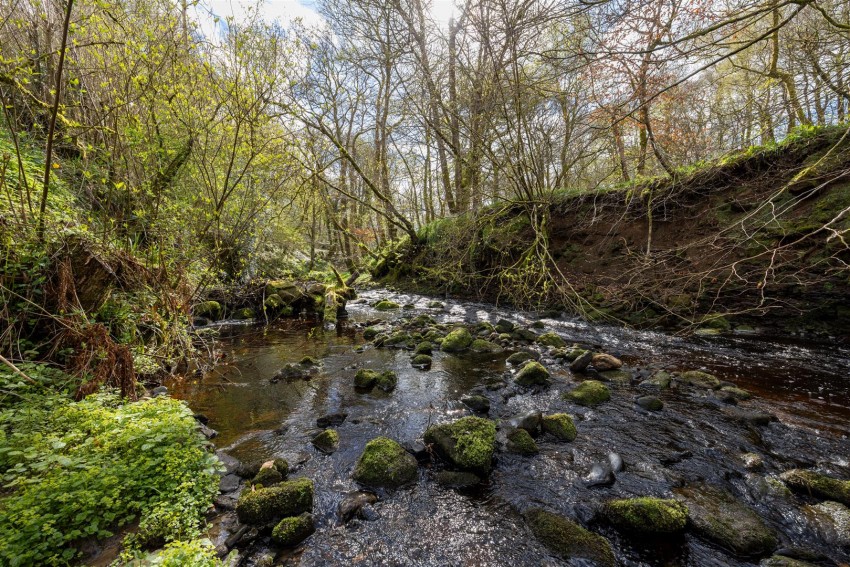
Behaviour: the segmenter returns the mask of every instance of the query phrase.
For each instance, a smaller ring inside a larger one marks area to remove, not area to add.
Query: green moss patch
[[[610,544],[607,539],[591,532],[574,522],[560,515],[534,508],[525,513],[525,519],[535,537],[551,551],[567,561],[573,558],[587,559],[598,565],[608,567],[614,567],[616,563],[614,554]]]
[[[496,427],[493,421],[477,417],[465,417],[454,422],[433,426],[425,432],[425,442],[433,446],[442,457],[462,469],[486,475],[490,471],[494,451]]]
[[[550,380],[550,373],[543,365],[535,361],[528,361],[517,374],[514,379],[516,383],[522,386],[547,385]]]
[[[417,463],[415,458],[396,442],[384,437],[378,437],[368,442],[355,467],[353,477],[356,481],[369,486],[397,488],[412,481],[416,478],[417,470]]]
[[[311,511],[313,504],[313,483],[311,479],[304,478],[288,481],[266,488],[244,491],[237,503],[236,511],[240,522],[247,524],[264,524],[279,518],[298,515],[302,513]]]
[[[508,449],[512,452],[524,455],[531,455],[539,453],[539,448],[527,430],[519,428],[508,434]]]
[[[577,436],[577,431],[571,416],[565,413],[555,413],[557,414],[546,415],[542,417],[542,430],[548,433],[563,441],[573,441]]]
[[[794,469],[781,474],[780,478],[787,486],[793,490],[831,500],[850,506],[850,481],[835,479],[810,470]]]
[[[461,352],[468,349],[471,345],[473,341],[473,338],[467,329],[462,327],[460,327],[450,332],[443,340],[441,345],[441,349],[446,352],[453,353]]]
[[[628,499],[614,500],[607,503],[604,508],[604,515],[608,521],[620,529],[633,532],[655,534],[665,534],[678,532],[684,529],[687,523],[687,506],[675,500],[646,497]]]
[[[290,517],[282,519],[274,528],[272,532],[272,540],[279,545],[286,547],[294,546],[300,543],[316,531],[312,514],[305,513],[298,516]]]
[[[593,407],[610,400],[610,391],[606,385],[601,382],[594,380],[586,380],[574,389],[564,395],[565,399],[570,400],[580,405]]]

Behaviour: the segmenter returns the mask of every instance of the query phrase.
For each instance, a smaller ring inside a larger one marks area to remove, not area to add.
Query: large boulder
[[[533,507],[525,513],[525,519],[535,537],[554,553],[567,561],[574,558],[590,560],[595,565],[606,567],[613,567],[617,564],[610,544],[607,539],[591,532],[574,522],[562,516]]]
[[[741,503],[739,499],[721,489],[705,485],[698,485],[676,489],[677,499],[687,506],[689,520],[698,534],[740,556],[754,556],[767,554],[777,547],[777,539],[775,534],[752,509]]]
[[[580,405],[593,407],[610,400],[610,391],[606,385],[599,381],[593,380],[586,380],[569,393],[564,394],[564,398],[572,401]]]
[[[495,443],[496,430],[495,423],[490,420],[472,416],[462,418],[453,422],[432,426],[425,433],[424,439],[427,444],[432,445],[441,457],[461,469],[484,475],[488,474],[491,469]]]
[[[413,481],[417,474],[417,460],[396,442],[384,437],[378,437],[368,442],[356,464],[353,475],[354,480],[367,486],[395,488]]]
[[[459,327],[450,332],[442,341],[441,348],[444,352],[453,353],[461,352],[468,349],[471,345],[473,341],[473,337],[467,329],[462,327]]]
[[[607,503],[603,508],[603,516],[612,524],[623,531],[650,534],[667,534],[682,531],[686,527],[688,515],[687,506],[673,499],[662,499],[650,497],[635,498],[614,500]]]
[[[780,478],[789,488],[804,493],[835,501],[850,506],[850,481],[836,479],[810,470],[792,469],[782,474]]]
[[[247,490],[242,493],[236,507],[237,516],[240,522],[246,524],[265,524],[279,518],[297,515],[311,511],[313,503],[313,483],[311,479],[304,478],[282,482],[273,486],[256,490]]]

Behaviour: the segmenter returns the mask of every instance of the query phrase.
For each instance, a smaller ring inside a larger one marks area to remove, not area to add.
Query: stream
[[[619,565],[756,565],[768,555],[739,557],[690,531],[663,538],[633,537],[599,520],[596,512],[606,500],[639,496],[669,497],[674,489],[697,482],[722,487],[751,508],[778,534],[779,548],[825,566],[850,562],[848,544],[829,542],[807,523],[800,507],[820,500],[778,490],[777,475],[791,468],[815,468],[840,479],[850,479],[850,347],[844,344],[810,343],[793,337],[769,338],[757,334],[690,337],[604,326],[564,317],[539,319],[535,314],[464,301],[441,300],[443,307],[429,307],[435,298],[383,290],[367,290],[346,307],[349,317],[328,331],[315,319],[282,319],[268,326],[222,324],[215,346],[221,354],[220,363],[208,373],[166,382],[170,395],[187,401],[219,434],[213,441],[223,458],[255,463],[281,457],[289,461],[293,476],[314,479],[316,532],[294,550],[278,550],[262,535],[240,550],[241,565],[509,565],[592,565],[584,559],[561,560],[533,536],[521,514],[530,507],[541,507],[572,519],[610,540]],[[474,488],[457,490],[440,485],[433,479],[441,464],[420,464],[416,482],[397,490],[380,491],[369,518],[342,523],[336,511],[345,494],[361,489],[350,476],[366,442],[378,436],[390,437],[406,447],[416,448],[429,425],[473,414],[459,399],[472,391],[490,399],[489,418],[502,422],[535,411],[569,413],[574,417],[579,436],[571,443],[538,436],[539,454],[529,456],[499,451],[490,477]],[[508,385],[516,369],[505,362],[512,349],[486,355],[448,354],[435,350],[430,370],[413,369],[409,350],[375,347],[363,338],[363,328],[380,320],[389,325],[427,313],[439,323],[473,323],[506,319],[539,333],[553,331],[567,341],[621,358],[633,379],[611,384],[612,400],[594,408],[579,406],[560,397],[582,380],[543,347],[533,345],[553,377],[550,388],[527,391]],[[658,371],[703,370],[752,393],[754,398],[733,406],[700,389],[673,388],[656,394],[665,404],[661,412],[644,411],[634,401],[644,393],[636,384]],[[316,418],[340,412],[349,414],[339,427],[340,448],[330,456],[315,449],[310,440],[320,432]],[[399,383],[393,392],[354,390],[353,377],[358,368],[396,371]],[[621,457],[625,467],[611,486],[588,486],[582,480],[596,463],[607,461],[612,451]],[[322,363],[310,380],[270,381],[286,363],[296,363],[308,355]],[[209,538],[218,546],[236,529],[235,512],[223,511],[213,520]],[[758,426],[736,414],[735,410],[770,413],[777,420]],[[369,305],[387,298],[408,308],[381,312]],[[742,454],[760,455],[762,467],[746,467]]]

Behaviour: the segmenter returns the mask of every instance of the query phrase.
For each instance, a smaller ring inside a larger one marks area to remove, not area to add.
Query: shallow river
[[[413,369],[408,351],[373,347],[361,335],[366,321],[428,315],[440,322],[495,322],[502,317],[526,327],[539,319],[531,314],[449,299],[443,308],[427,308],[433,298],[377,290],[361,293],[362,302],[348,304],[349,318],[330,331],[314,320],[284,320],[267,327],[240,325],[224,326],[216,346],[222,354],[221,364],[203,376],[176,380],[167,384],[173,396],[187,400],[220,434],[214,441],[222,452],[248,462],[283,456],[296,468],[294,475],[314,479],[317,531],[299,549],[278,553],[277,564],[324,565],[558,565],[565,564],[534,539],[520,514],[530,506],[540,506],[577,520],[611,540],[620,565],[754,565],[760,560],[735,557],[690,533],[658,540],[628,537],[594,519],[594,510],[611,498],[648,495],[669,496],[673,488],[698,481],[722,486],[753,508],[780,536],[780,547],[817,551],[826,565],[850,561],[848,549],[824,545],[800,517],[800,497],[775,497],[764,480],[794,467],[815,467],[845,479],[850,477],[850,348],[840,344],[807,344],[797,340],[740,336],[681,338],[665,334],[606,327],[565,318],[542,319],[545,331],[555,331],[567,341],[619,356],[636,376],[633,383],[612,387],[612,400],[594,409],[579,407],[560,397],[579,381],[564,365],[544,356],[541,360],[553,374],[554,384],[543,392],[509,394],[481,386],[504,378],[513,370],[504,362],[509,352],[484,356],[451,355],[435,351],[431,370]],[[345,494],[359,488],[350,475],[365,442],[381,434],[412,447],[431,423],[470,414],[459,399],[472,389],[491,399],[490,418],[508,419],[534,411],[566,411],[575,417],[579,437],[570,444],[539,438],[540,454],[530,457],[500,451],[490,479],[474,490],[458,491],[438,485],[432,478],[437,466],[420,466],[417,483],[399,490],[381,493],[372,520],[339,524],[336,507]],[[729,416],[730,407],[702,391],[663,390],[664,410],[646,413],[635,405],[637,378],[658,369],[675,370],[703,369],[752,392],[756,398],[739,406],[774,414],[779,420],[766,426],[748,425]],[[340,449],[330,456],[318,452],[309,442],[317,434],[316,417],[337,412],[349,414],[339,427]],[[400,378],[396,391],[355,392],[353,378],[357,368],[392,369]],[[604,462],[611,451],[619,454],[626,465],[612,486],[588,488],[581,480],[596,462]],[[318,375],[307,381],[270,383],[270,379],[284,364],[297,362],[307,354],[322,362]],[[381,313],[368,304],[385,297],[416,308]],[[764,458],[764,468],[755,473],[743,467],[742,453],[756,453]],[[246,552],[245,565],[252,565],[268,548],[256,546]],[[212,538],[224,538],[228,518],[220,519]]]

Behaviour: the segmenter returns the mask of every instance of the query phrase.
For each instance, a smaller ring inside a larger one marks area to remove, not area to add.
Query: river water
[[[594,409],[577,406],[560,398],[579,380],[562,364],[543,356],[555,383],[542,392],[506,392],[490,385],[509,378],[508,352],[483,356],[451,355],[435,351],[431,370],[413,369],[408,351],[373,347],[361,335],[366,322],[392,321],[427,313],[439,322],[494,322],[503,317],[525,327],[539,320],[534,314],[446,299],[442,308],[428,308],[433,298],[372,289],[348,306],[349,318],[328,331],[316,320],[286,319],[267,326],[223,325],[216,347],[221,354],[221,364],[203,376],[177,379],[167,384],[173,396],[187,400],[194,411],[204,414],[219,435],[214,441],[221,452],[247,462],[283,457],[296,469],[293,475],[313,478],[316,488],[314,511],[318,531],[296,549],[278,552],[275,564],[324,565],[584,565],[580,560],[565,564],[534,539],[520,514],[530,506],[543,507],[574,519],[610,540],[621,565],[754,565],[760,558],[738,558],[690,533],[661,540],[629,537],[594,519],[594,512],[608,499],[636,496],[669,496],[674,488],[696,482],[722,486],[755,510],[780,536],[780,547],[816,550],[826,563],[850,561],[848,549],[825,545],[803,520],[798,508],[806,502],[795,496],[775,496],[765,481],[792,467],[817,467],[841,478],[850,478],[850,348],[842,344],[809,344],[797,339],[739,335],[682,338],[666,334],[602,326],[568,318],[542,319],[543,331],[555,331],[567,341],[619,356],[637,379],[612,388],[612,400]],[[380,494],[371,521],[356,520],[343,526],[337,517],[337,506],[346,493],[359,488],[350,475],[365,443],[376,436],[390,437],[412,447],[431,423],[470,414],[459,399],[473,389],[491,399],[490,418],[504,420],[534,411],[566,411],[575,417],[579,437],[570,444],[539,438],[540,454],[530,457],[500,451],[489,479],[475,489],[458,491],[440,486],[432,478],[439,465],[422,465],[414,485]],[[769,412],[779,419],[767,426],[751,426],[729,416],[730,407],[704,392],[680,389],[662,392],[663,411],[647,413],[634,405],[638,378],[659,369],[676,370],[704,369],[753,393],[754,399],[740,404],[748,410]],[[338,429],[341,449],[327,456],[312,447],[317,417],[340,411],[349,415]],[[356,392],[352,380],[357,368],[393,369],[400,379],[395,392]],[[611,487],[588,487],[581,481],[595,463],[604,462],[611,451],[621,455],[626,467]],[[287,363],[296,363],[308,354],[322,362],[319,372],[309,380],[270,382],[271,377]],[[257,565],[261,556],[278,551],[257,542],[244,553],[244,565]],[[385,297],[411,308],[379,313],[368,304]],[[765,460],[758,473],[745,469],[741,454],[756,453]],[[223,540],[230,517],[215,522],[212,539]]]

